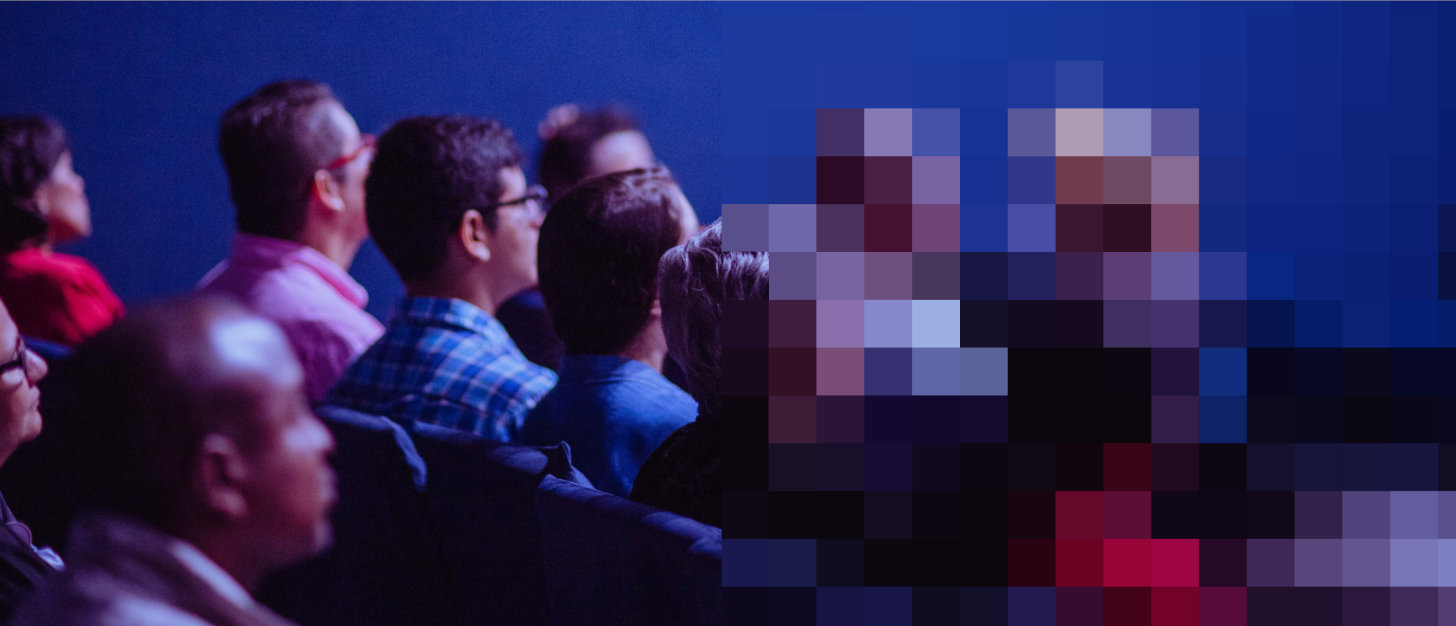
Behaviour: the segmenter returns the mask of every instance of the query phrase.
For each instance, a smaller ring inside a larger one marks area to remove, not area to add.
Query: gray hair
[[[767,300],[769,296],[769,256],[765,251],[722,251],[722,219],[686,242],[667,251],[659,263],[658,286],[664,330],[669,352],[683,368],[686,374],[688,390],[699,403],[700,415],[718,416],[721,410],[721,387],[722,313],[724,302],[738,300]]]

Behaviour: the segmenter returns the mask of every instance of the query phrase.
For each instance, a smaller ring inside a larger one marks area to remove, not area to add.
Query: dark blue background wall
[[[224,108],[265,82],[284,77],[311,77],[329,83],[366,132],[379,132],[394,120],[411,115],[457,112],[497,118],[514,130],[533,164],[538,148],[535,126],[549,107],[566,101],[625,104],[638,113],[660,159],[672,167],[705,223],[719,216],[719,9],[704,4],[151,4],[6,4],[0,5],[0,113],[47,112],[59,118],[70,130],[77,171],[86,178],[95,229],[93,237],[66,249],[91,259],[128,303],[186,290],[226,253],[232,230],[232,210],[215,144],[216,122]],[[352,272],[371,291],[370,311],[382,317],[402,291],[393,272],[371,243],[364,245]]]

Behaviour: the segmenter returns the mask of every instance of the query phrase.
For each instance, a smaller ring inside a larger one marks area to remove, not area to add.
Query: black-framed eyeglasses
[[[525,207],[529,215],[534,217],[544,214],[547,197],[547,190],[542,185],[531,185],[526,191],[525,195],[518,198],[485,205],[485,209],[497,209],[503,207],[519,205]]]
[[[14,369],[18,369],[24,374],[28,374],[28,360],[27,356],[28,350],[22,338],[17,335],[16,344],[16,354],[15,358],[4,363],[0,363],[0,376]]]

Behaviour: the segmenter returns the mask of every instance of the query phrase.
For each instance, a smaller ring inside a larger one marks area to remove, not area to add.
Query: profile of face
[[[255,318],[246,317],[217,323],[212,330],[213,345],[220,358],[237,373],[237,385],[249,400],[245,404],[258,434],[256,444],[245,455],[248,467],[242,489],[246,498],[248,519],[269,559],[280,565],[295,562],[326,549],[332,539],[329,513],[336,499],[335,476],[327,460],[334,446],[330,432],[311,411],[304,390],[304,374],[282,333],[275,326]]]
[[[655,157],[649,144],[643,134],[636,130],[626,130],[609,134],[596,141],[592,146],[590,163],[586,176],[593,177],[611,173],[649,167],[655,163]]]
[[[503,292],[515,292],[537,283],[537,244],[543,216],[540,204],[535,202],[520,202],[496,208],[496,227],[492,233],[488,231],[486,243],[491,255],[487,263],[491,275]],[[523,197],[527,192],[527,185],[524,173],[518,166],[501,170],[498,174],[502,190],[497,202],[510,202]]]
[[[42,428],[42,420],[39,408],[41,394],[36,384],[48,373],[47,365],[41,357],[30,351],[21,342],[17,328],[4,304],[0,302],[0,368],[4,368],[0,375],[0,464],[20,445],[38,436]]]
[[[330,102],[325,104],[329,124],[335,127],[343,138],[341,154],[346,162],[338,166],[333,172],[338,175],[339,192],[343,205],[342,210],[343,226],[351,242],[360,243],[369,235],[365,214],[365,184],[374,152],[372,145],[367,146],[354,118],[338,102]]]
[[[38,186],[35,197],[36,203],[48,223],[52,240],[58,242],[66,242],[83,238],[91,234],[91,221],[88,200],[84,192],[84,179],[74,171],[71,152],[67,151],[60,158],[47,179]]]
[[[681,245],[702,229],[694,208],[679,187],[674,184],[673,193],[676,204],[681,212],[680,219],[683,234],[677,244]]]

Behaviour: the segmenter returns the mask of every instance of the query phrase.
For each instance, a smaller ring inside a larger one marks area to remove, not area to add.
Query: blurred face
[[[283,335],[270,324],[257,319],[247,318],[219,324],[213,335],[220,356],[239,369],[239,385],[253,399],[249,404],[258,435],[257,443],[248,455],[249,471],[245,489],[250,520],[259,538],[259,551],[276,566],[295,562],[324,550],[332,540],[329,513],[335,501],[335,476],[327,460],[334,447],[330,433],[311,411],[305,395],[303,373]]]
[[[59,242],[71,241],[89,236],[91,225],[88,200],[84,192],[84,180],[74,171],[71,152],[65,152],[52,170],[50,177],[37,188],[36,201],[49,225],[52,240]]]
[[[593,177],[611,173],[649,167],[655,163],[655,157],[644,135],[635,129],[610,134],[597,141],[592,148],[591,162],[587,177]]]
[[[21,444],[38,436],[43,426],[39,410],[40,392],[36,384],[48,373],[47,365],[39,356],[18,344],[19,336],[17,328],[4,305],[0,303],[0,366],[5,368],[0,375],[0,462],[4,461]]]
[[[340,182],[340,191],[344,204],[344,227],[352,242],[362,242],[368,234],[365,212],[365,183],[374,152],[373,148],[363,146],[364,140],[353,117],[337,102],[327,104],[330,123],[334,125],[344,138],[341,154],[352,158],[332,171]]]
[[[488,244],[491,254],[487,265],[493,280],[503,293],[511,294],[537,283],[536,253],[542,214],[539,209],[539,204],[528,202],[499,207],[495,210],[497,224],[494,232],[488,234]],[[521,168],[507,168],[499,173],[503,191],[497,202],[508,202],[523,197],[527,191],[526,180]]]

